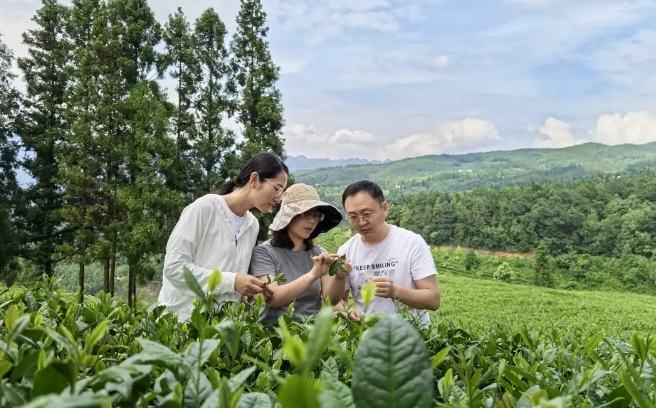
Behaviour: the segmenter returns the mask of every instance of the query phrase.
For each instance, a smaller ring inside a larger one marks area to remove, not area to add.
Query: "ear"
[[[386,217],[388,215],[389,207],[387,202],[385,200],[381,205],[383,212],[383,213]]]
[[[251,187],[252,188],[256,188],[258,184],[260,181],[259,174],[256,172],[252,172],[249,178],[249,184]]]

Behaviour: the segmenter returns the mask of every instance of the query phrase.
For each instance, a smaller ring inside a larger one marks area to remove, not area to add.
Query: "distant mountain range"
[[[337,165],[327,168],[298,170],[294,171],[295,182],[316,185],[321,195],[332,203],[339,203],[344,186],[357,180],[368,179],[379,183],[389,197],[395,197],[427,191],[436,190],[447,192],[467,191],[479,187],[501,188],[553,181],[564,182],[591,176],[610,174],[627,174],[647,169],[656,169],[656,142],[639,145],[628,144],[612,146],[595,143],[589,143],[564,148],[546,149],[524,149],[452,155],[430,155],[377,164],[372,163],[343,166]]]
[[[355,158],[343,159],[312,158],[302,155],[298,156],[288,156],[285,162],[288,166],[291,172],[302,170],[309,170],[342,166],[372,164],[379,164],[391,162],[391,160],[380,161],[376,160],[368,160]]]

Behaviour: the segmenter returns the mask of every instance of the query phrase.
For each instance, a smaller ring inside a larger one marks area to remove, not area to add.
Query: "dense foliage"
[[[370,179],[380,184],[390,199],[428,191],[456,192],[469,190],[479,187],[501,188],[557,181],[562,182],[606,174],[625,173],[629,174],[656,166],[656,144],[607,146],[593,143],[557,149],[531,149],[455,155],[424,156],[380,164],[357,165],[298,171],[294,172],[297,181],[320,186],[322,196],[334,204],[341,204],[341,192],[347,184],[363,179]]]
[[[1,328],[0,397],[2,406],[59,407],[151,406],[156,407],[369,407],[425,408],[443,406],[493,407],[560,406],[590,406],[651,407],[656,406],[656,345],[652,338],[636,333],[626,340],[595,334],[589,337],[576,328],[538,332],[524,326],[514,333],[499,325],[481,336],[448,321],[434,321],[429,330],[418,329],[400,316],[367,317],[362,325],[352,322],[326,308],[306,324],[295,323],[289,314],[282,316],[280,330],[272,330],[255,323],[263,305],[261,298],[253,307],[225,305],[220,309],[210,308],[212,297],[203,294],[189,273],[186,279],[199,298],[191,323],[181,324],[158,308],[149,312],[130,308],[107,295],[86,298],[82,305],[66,297],[47,280],[28,291],[14,291],[3,294]],[[217,272],[213,285],[221,279]]]
[[[242,0],[235,32],[230,41],[223,19],[211,7],[190,23],[180,8],[164,22],[158,22],[147,0],[43,0],[33,19],[34,27],[22,34],[28,53],[15,61],[22,75],[16,79],[11,72],[12,54],[0,41],[0,185],[0,278],[10,285],[25,271],[20,268],[30,263],[41,272],[53,277],[59,264],[76,264],[79,288],[84,288],[88,266],[100,264],[103,271],[102,290],[115,294],[117,260],[127,263],[129,303],[135,300],[137,281],[153,277],[152,256],[160,255],[182,208],[194,199],[216,190],[227,177],[233,177],[245,158],[260,150],[272,151],[285,158],[281,130],[284,123],[280,91],[276,88],[279,72],[268,51],[266,19],[259,0]],[[170,101],[160,81],[170,77],[176,85]],[[19,95],[13,81],[22,78],[26,90]],[[16,182],[19,171],[28,177],[29,184],[21,186]],[[225,124],[231,119],[244,129],[237,133]],[[272,214],[259,214],[264,232]]]
[[[467,192],[453,194],[436,191],[410,196],[396,202],[390,212],[391,222],[420,233],[430,244],[437,245],[453,244],[474,248],[523,252],[534,251],[544,240],[550,253],[561,254],[570,252],[612,256],[639,255],[648,258],[654,257],[656,246],[656,172],[650,171],[628,177],[612,176],[586,179],[569,183],[553,183],[501,189],[480,188]]]

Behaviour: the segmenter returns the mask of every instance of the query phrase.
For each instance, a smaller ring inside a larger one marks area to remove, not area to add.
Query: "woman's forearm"
[[[270,286],[271,291],[272,289],[273,294],[267,304],[270,308],[278,308],[287,306],[304,293],[305,293],[316,279],[316,278],[312,272],[307,272],[299,278],[281,285],[275,284]]]

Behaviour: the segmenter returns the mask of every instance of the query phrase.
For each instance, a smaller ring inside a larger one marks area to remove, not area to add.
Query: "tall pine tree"
[[[198,89],[195,101],[195,106],[198,124],[198,134],[194,149],[194,157],[202,171],[194,181],[196,198],[218,188],[230,175],[230,170],[234,163],[235,154],[234,150],[235,138],[234,132],[224,127],[223,122],[228,116],[228,112],[233,104],[227,91],[226,83],[229,70],[228,53],[225,44],[227,32],[225,25],[216,12],[210,8],[205,11],[196,21],[195,28],[195,44],[196,58],[199,62],[202,70],[202,81]]]
[[[239,168],[242,163],[255,153],[262,151],[269,151],[277,154],[285,160],[284,143],[281,137],[284,123],[280,91],[275,87],[279,76],[279,68],[273,63],[266,39],[268,32],[266,24],[266,14],[263,10],[260,0],[241,0],[241,6],[237,18],[237,28],[230,46],[232,56],[230,64],[230,80],[227,87],[237,99],[234,110],[237,121],[241,127],[243,140],[238,145],[241,154],[238,160],[233,164],[233,168]],[[259,240],[266,238],[268,226],[272,221],[277,209],[257,216],[260,224]]]
[[[168,224],[166,220],[167,209],[174,208],[177,214],[182,204],[176,200],[176,195],[163,185],[161,175],[172,167],[167,163],[173,156],[167,139],[169,119],[166,100],[155,83],[150,78],[162,76],[166,58],[155,49],[162,39],[162,30],[146,0],[109,0],[110,33],[108,40],[109,49],[116,56],[118,77],[108,71],[105,76],[115,85],[116,95],[121,97],[111,103],[118,102],[118,125],[108,135],[114,142],[114,162],[121,166],[116,169],[114,186],[118,193],[112,203],[118,210],[118,216],[114,221],[121,220],[118,226],[119,250],[128,260],[128,302],[133,305],[136,298],[137,280],[150,272],[145,267],[150,257],[163,249],[166,235],[156,232],[162,228],[165,232]],[[162,202],[157,202],[157,195]]]
[[[70,131],[64,135],[59,166],[61,181],[64,190],[62,212],[63,219],[74,231],[72,242],[61,245],[59,249],[67,259],[79,265],[79,289],[84,290],[85,266],[95,260],[102,260],[105,264],[105,276],[104,287],[105,291],[110,291],[109,260],[110,247],[109,242],[100,240],[107,209],[101,198],[106,184],[103,174],[101,150],[98,144],[98,136],[100,131],[99,118],[105,113],[97,86],[97,82],[100,76],[103,59],[95,50],[96,45],[106,34],[106,25],[103,17],[105,12],[103,3],[99,0],[73,0],[66,31],[73,47],[73,51],[70,60],[70,77],[71,85],[65,113],[65,120],[72,125]]]
[[[164,40],[166,47],[166,63],[170,68],[170,76],[175,82],[176,97],[173,115],[174,127],[173,131],[176,143],[176,154],[174,164],[166,175],[169,187],[187,194],[190,201],[194,198],[191,194],[192,190],[192,174],[196,173],[193,168],[191,150],[192,143],[196,141],[197,127],[193,109],[194,101],[201,76],[201,70],[195,53],[194,36],[190,25],[179,7],[175,15],[170,15],[164,29]]]
[[[69,69],[68,64],[71,48],[70,43],[66,37],[66,27],[68,16],[68,9],[56,0],[43,0],[42,5],[32,20],[36,23],[37,28],[29,30],[23,34],[23,41],[28,47],[29,56],[18,60],[18,65],[23,73],[26,84],[26,95],[23,102],[25,114],[19,131],[23,148],[29,154],[21,163],[35,182],[26,189],[23,198],[24,202],[19,213],[29,244],[22,253],[23,257],[36,263],[49,277],[54,273],[56,247],[69,240],[70,229],[64,227],[61,212],[63,191],[60,184],[59,175],[60,148],[65,134],[69,131],[69,125],[65,118],[67,91],[69,84]]]
[[[128,302],[130,306],[135,305],[136,297],[137,280],[151,279],[155,272],[152,268],[151,256],[162,252],[170,231],[171,214],[178,214],[185,203],[184,195],[168,188],[165,180],[161,175],[163,170],[170,166],[175,156],[175,142],[168,137],[169,127],[169,117],[166,106],[167,102],[156,82],[144,80],[133,87],[124,107],[136,113],[131,117],[130,143],[122,146],[128,178],[128,182],[120,186],[117,195],[119,205],[125,210],[126,219],[122,230],[121,253],[126,259],[128,264]]]
[[[15,139],[17,122],[19,118],[19,107],[20,95],[14,86],[15,74],[12,73],[13,54],[5,44],[0,35],[0,232],[0,278],[8,285],[12,285],[16,277],[17,268],[14,261],[19,249],[19,236],[15,225],[13,211],[16,205],[20,191],[16,176],[18,146]]]
[[[240,147],[243,161],[255,153],[265,150],[273,152],[284,158],[284,144],[281,138],[281,132],[284,122],[280,91],[276,87],[276,83],[279,78],[279,69],[272,60],[266,38],[269,30],[266,24],[266,14],[263,10],[260,0],[241,0],[241,6],[237,18],[237,28],[230,46],[232,55],[230,89],[239,96],[236,106],[236,117],[242,128],[244,141]]]

